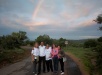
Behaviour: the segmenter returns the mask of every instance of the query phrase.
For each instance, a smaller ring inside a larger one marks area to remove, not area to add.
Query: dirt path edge
[[[66,56],[67,54],[71,59],[72,57],[72,59],[78,66],[82,74],[83,75],[90,75],[85,69],[85,68],[84,64],[80,61],[80,59],[75,56],[71,53],[70,52],[66,52]]]

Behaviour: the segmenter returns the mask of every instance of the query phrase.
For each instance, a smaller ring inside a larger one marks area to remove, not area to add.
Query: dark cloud
[[[50,0],[44,0],[40,5],[39,7],[39,2],[42,0],[0,0],[0,35],[4,35],[9,34],[14,31],[18,31],[21,30],[26,31],[28,36],[31,39],[35,39],[37,36],[45,34],[51,35],[49,36],[53,38],[58,38],[63,37],[69,39],[79,39],[91,37],[97,37],[101,36],[101,32],[98,29],[98,25],[94,25],[96,24],[91,21],[96,18],[98,14],[100,14],[102,11],[102,1],[100,0],[99,1],[95,0]],[[33,20],[33,16],[34,14],[34,18]]]

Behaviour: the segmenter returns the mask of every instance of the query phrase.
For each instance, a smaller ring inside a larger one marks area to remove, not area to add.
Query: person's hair
[[[60,51],[62,49],[60,45],[57,45],[60,47]]]
[[[48,46],[49,48],[49,44],[46,44],[46,48]]]
[[[42,40],[40,43],[40,46],[42,42],[44,46],[45,44]]]
[[[52,47],[53,50],[53,45],[55,45],[55,47],[58,47],[58,45],[56,44],[53,44]]]
[[[44,43],[42,40],[40,43]]]
[[[46,47],[48,45],[49,47],[49,44],[46,44]]]
[[[57,43],[56,45],[55,43],[55,47],[58,47]]]

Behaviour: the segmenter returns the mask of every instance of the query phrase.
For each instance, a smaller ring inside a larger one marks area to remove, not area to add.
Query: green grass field
[[[91,75],[95,75],[93,73],[94,69],[93,71],[94,68],[94,65],[92,65],[91,59],[93,59],[95,55],[95,51],[94,53],[90,48],[76,47],[69,46],[64,48],[63,48],[65,52],[69,52],[81,60],[81,61],[85,66],[85,70],[88,71]]]

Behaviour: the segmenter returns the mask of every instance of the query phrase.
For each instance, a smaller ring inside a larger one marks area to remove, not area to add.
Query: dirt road
[[[13,64],[0,69],[0,75],[35,75],[32,73],[32,69],[33,67],[32,67],[31,57],[29,57],[21,61]],[[82,75],[76,63],[69,56],[66,56],[67,57],[67,60],[65,64],[65,74],[64,75]],[[41,75],[52,75],[52,74],[54,75],[53,73],[50,72],[49,73],[43,73]],[[60,69],[59,69],[59,72],[58,75],[60,75]],[[60,67],[59,67],[60,68]]]

